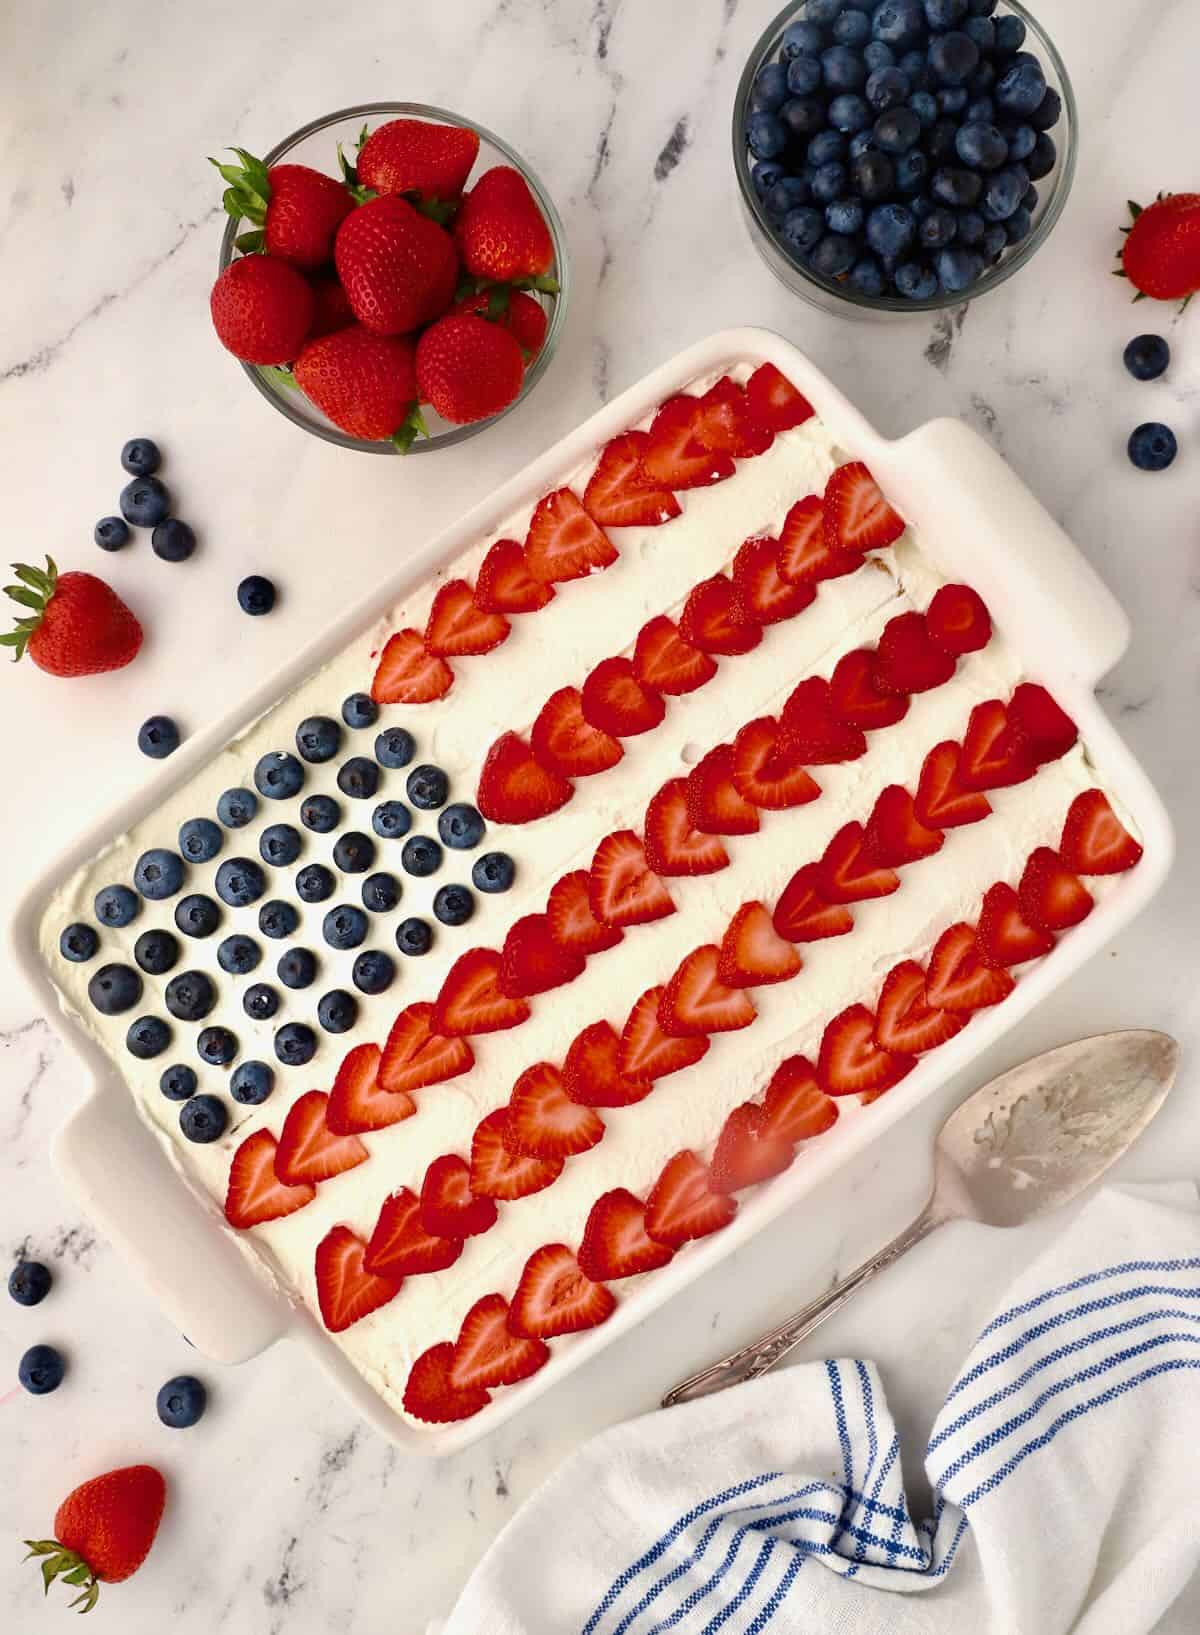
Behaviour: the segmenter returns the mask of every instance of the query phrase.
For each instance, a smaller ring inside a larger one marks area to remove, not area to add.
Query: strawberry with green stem
[[[70,1605],[85,1614],[97,1604],[101,1583],[116,1583],[128,1578],[142,1565],[154,1541],[165,1505],[166,1484],[159,1470],[144,1464],[116,1469],[83,1483],[69,1494],[55,1513],[54,1538],[25,1541],[29,1551],[25,1559],[38,1558],[46,1594],[57,1578],[80,1591]]]
[[[13,650],[14,662],[27,652],[35,665],[51,674],[65,677],[97,674],[125,667],[136,656],[144,635],[136,616],[105,582],[86,572],[59,573],[56,563],[47,555],[45,569],[12,564],[19,583],[4,587],[5,593],[26,612],[11,631],[0,633],[0,644]]]
[[[1148,297],[1161,300],[1183,299],[1184,307],[1200,286],[1200,193],[1161,194],[1145,209],[1132,200],[1127,200],[1132,224],[1121,229],[1126,239],[1117,256],[1121,263],[1113,275],[1128,279],[1136,289],[1135,301]]]
[[[244,253],[265,252],[311,271],[331,258],[334,235],[355,201],[348,189],[335,179],[304,165],[280,164],[269,167],[242,148],[232,148],[241,165],[224,164],[215,159],[209,159],[228,185],[222,199],[226,212],[236,220],[245,218],[254,225],[235,239],[236,247]]]

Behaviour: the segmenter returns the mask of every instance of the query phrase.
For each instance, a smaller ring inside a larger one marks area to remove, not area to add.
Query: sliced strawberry
[[[828,903],[850,903],[889,895],[900,886],[899,876],[873,853],[862,825],[853,821],[842,826],[831,839],[817,867],[820,893]]]
[[[502,950],[499,980],[500,990],[510,998],[527,998],[574,981],[585,969],[585,958],[578,950],[563,946],[554,939],[548,914],[533,913],[520,917],[509,927]]]
[[[763,363],[754,372],[746,384],[746,394],[750,410],[755,420],[776,432],[784,431],[800,425],[813,416],[815,411],[809,402],[773,364]]]
[[[625,1188],[616,1188],[600,1196],[593,1205],[586,1224],[578,1257],[580,1269],[594,1281],[619,1279],[657,1269],[673,1259],[673,1250],[648,1236],[645,1224],[646,1209],[637,1197]]]
[[[754,415],[744,390],[725,375],[698,399],[695,412],[694,429],[698,440],[708,449],[738,458],[754,457],[770,447],[774,439],[773,431],[759,422]]]
[[[249,1136],[239,1145],[231,1160],[224,1210],[229,1225],[241,1230],[289,1215],[312,1201],[317,1189],[310,1183],[292,1186],[282,1184],[275,1171],[276,1139],[268,1129],[260,1129]]]
[[[489,749],[480,777],[477,793],[477,802],[480,812],[491,821],[516,824],[530,822],[558,811],[575,793],[572,784],[551,768],[542,764],[519,736],[511,731],[501,735]]]
[[[729,865],[728,853],[718,836],[704,833],[694,827],[688,808],[687,781],[681,777],[668,781],[651,799],[646,809],[644,843],[646,859],[652,869],[660,876],[695,876],[716,872]]]
[[[694,1037],[743,1028],[754,1021],[757,1013],[753,1002],[744,990],[723,984],[718,974],[720,950],[712,944],[698,947],[683,958],[666,987],[659,1005],[658,1020],[664,1032],[674,1037]]]
[[[712,835],[734,835],[756,833],[760,825],[758,811],[740,792],[734,780],[734,748],[722,743],[711,750],[693,767],[686,780],[685,795],[688,816],[693,827],[702,833]]]
[[[732,581],[722,573],[718,573],[696,585],[689,595],[679,620],[679,628],[684,640],[708,655],[739,655],[750,651],[762,641],[762,626],[747,617],[741,607]]]
[[[668,489],[679,491],[712,484],[732,476],[736,467],[728,454],[710,452],[695,436],[694,421],[698,399],[680,394],[667,400],[657,412],[641,451],[643,468],[651,481]]]
[[[465,1039],[449,1037],[435,1031],[433,1025],[434,1006],[427,1002],[419,1002],[410,1005],[400,1012],[389,1033],[379,1067],[378,1082],[381,1088],[391,1094],[408,1092],[451,1079],[469,1070],[474,1064],[473,1052]]]
[[[565,778],[589,776],[609,769],[623,759],[624,749],[617,739],[593,724],[585,716],[581,693],[576,687],[564,686],[551,695],[543,706],[531,729],[530,744],[533,755],[543,766]]]
[[[589,874],[589,898],[593,914],[606,926],[622,928],[661,919],[675,912],[675,905],[662,882],[649,866],[642,842],[632,830],[621,830],[606,836],[597,847]]]
[[[1035,770],[1028,746],[1012,726],[1003,702],[994,699],[982,702],[972,710],[963,739],[957,779],[969,790],[980,791],[1013,785],[1029,779]]]
[[[600,1021],[583,1028],[569,1047],[562,1070],[563,1089],[570,1100],[584,1107],[609,1107],[630,1105],[643,1100],[653,1087],[653,1080],[630,1078],[621,1073],[621,1039],[608,1021]]]
[[[983,649],[991,638],[992,626],[989,612],[983,600],[972,587],[961,584],[944,584],[934,595],[925,616],[929,635],[934,644],[956,657]]]
[[[367,1270],[380,1276],[396,1279],[444,1270],[458,1260],[463,1248],[463,1239],[432,1234],[422,1226],[420,1198],[408,1188],[402,1188],[385,1198],[366,1250],[364,1264]]]
[[[562,1159],[584,1151],[596,1145],[604,1135],[605,1124],[592,1108],[572,1101],[567,1095],[558,1069],[547,1062],[533,1064],[522,1073],[514,1085],[509,1101],[506,1139],[513,1154],[541,1159]]]
[[[740,906],[733,916],[722,940],[717,970],[719,980],[730,988],[771,984],[787,980],[799,972],[802,962],[792,943],[780,937],[774,928],[770,914],[761,902],[751,901]]]
[[[894,616],[884,627],[877,646],[874,679],[878,690],[896,695],[909,695],[930,690],[945,683],[955,673],[956,661],[952,654],[934,645],[930,637],[924,616],[915,611]]]
[[[629,1078],[655,1080],[681,1070],[699,1061],[709,1051],[710,1039],[701,1036],[684,1038],[667,1034],[660,1025],[658,1016],[659,1006],[665,992],[664,987],[654,987],[642,994],[631,1009],[621,1035],[620,1067],[622,1074]]]
[[[761,1108],[759,1127],[761,1135],[783,1139],[792,1145],[815,1137],[833,1126],[839,1117],[837,1103],[821,1089],[813,1066],[805,1057],[797,1055],[785,1059],[779,1064],[768,1086]]]
[[[703,685],[718,672],[715,660],[683,638],[676,624],[664,615],[657,615],[644,625],[637,638],[633,660],[635,673],[643,684],[661,693],[674,696],[688,693]]]
[[[401,1278],[373,1274],[365,1269],[364,1260],[366,1245],[347,1227],[338,1225],[331,1228],[317,1246],[315,1257],[315,1278],[319,1307],[326,1329],[333,1333],[342,1332],[394,1298],[401,1288]]]
[[[879,1048],[874,1039],[875,1017],[866,1005],[856,1004],[843,1011],[827,1025],[822,1038],[817,1068],[819,1081],[828,1094],[835,1096],[890,1089],[917,1064],[914,1056],[903,1054],[894,1054]]]
[[[966,1017],[932,1006],[928,1001],[925,970],[917,961],[907,960],[895,966],[885,979],[876,1010],[874,1040],[881,1049],[892,1053],[919,1055],[939,1045],[955,1035],[965,1024]]]
[[[1012,886],[1004,882],[998,882],[989,888],[984,897],[977,933],[983,958],[988,964],[1008,968],[1045,955],[1054,948],[1056,940],[1052,932],[1028,922],[1022,914],[1018,895]]]
[[[534,511],[525,543],[525,558],[535,580],[548,584],[580,578],[607,567],[617,560],[618,553],[602,529],[587,512],[575,494],[569,488],[561,488],[542,499]]]
[[[545,1189],[557,1179],[563,1168],[563,1159],[540,1159],[514,1153],[508,1145],[509,1125],[509,1108],[500,1107],[482,1119],[474,1131],[470,1164],[470,1189],[478,1197],[512,1201]]]
[[[380,657],[371,688],[371,696],[376,703],[401,703],[416,704],[430,702],[444,696],[450,689],[454,680],[454,672],[444,660],[428,650],[420,632],[407,628],[393,634],[388,640]]]
[[[482,1296],[468,1311],[460,1328],[449,1373],[450,1383],[457,1392],[485,1390],[501,1385],[511,1385],[531,1376],[549,1360],[550,1351],[542,1341],[514,1336],[508,1329],[509,1305],[501,1295],[493,1293]]]
[[[798,614],[815,600],[816,588],[808,583],[791,583],[781,576],[778,565],[780,543],[771,537],[748,539],[738,551],[732,567],[736,609],[742,622],[766,626],[787,620]]]
[[[831,903],[823,894],[819,865],[809,863],[795,872],[782,893],[773,912],[772,923],[779,935],[792,942],[801,943],[843,935],[853,930],[854,921],[849,909],[838,903]]]
[[[869,850],[878,861],[889,867],[900,867],[933,855],[943,847],[945,836],[940,829],[928,827],[917,817],[913,796],[900,785],[893,784],[885,787],[877,798],[866,828],[866,841]]]
[[[1143,847],[1123,826],[1104,793],[1097,787],[1078,794],[1070,807],[1063,827],[1060,850],[1063,861],[1072,869],[1084,875],[1100,875],[1121,873],[1135,866],[1143,854]]]
[[[1027,861],[1018,888],[1021,912],[1030,923],[1049,931],[1061,931],[1080,923],[1093,909],[1094,899],[1078,876],[1068,868],[1059,854],[1049,847],[1042,846],[1035,849]]]
[[[520,1337],[546,1340],[559,1335],[585,1330],[602,1324],[615,1309],[616,1301],[607,1288],[590,1280],[581,1269],[575,1255],[564,1244],[549,1244],[535,1250],[526,1263],[512,1301],[508,1319],[509,1331]]]
[[[865,734],[857,727],[841,719],[834,710],[830,685],[823,677],[812,677],[801,681],[789,695],[781,715],[783,738],[781,748],[801,762],[810,765],[835,764],[859,758],[867,751]]]
[[[937,941],[929,957],[926,978],[926,998],[931,1006],[951,1011],[969,1012],[996,1004],[1008,996],[1015,984],[1006,971],[986,963],[974,928],[964,921],[949,927]]]
[[[975,822],[987,817],[992,811],[991,805],[981,792],[967,788],[960,780],[961,749],[957,743],[949,740],[940,743],[928,752],[923,763],[914,805],[917,818],[928,827],[942,830]]]
[[[450,1377],[455,1355],[454,1346],[448,1341],[434,1345],[417,1357],[410,1370],[403,1394],[403,1408],[413,1417],[432,1424],[452,1423],[471,1417],[488,1405],[491,1399],[488,1391],[478,1388],[460,1390],[454,1387]]]
[[[349,1135],[383,1128],[402,1121],[416,1113],[416,1103],[408,1093],[387,1091],[378,1083],[382,1052],[377,1045],[366,1043],[351,1049],[338,1068],[325,1112],[326,1125],[335,1135]]]
[[[794,744],[789,745],[775,717],[765,716],[751,721],[740,729],[734,742],[731,776],[738,793],[753,807],[780,810],[807,803],[821,795],[820,787],[807,771],[796,753]]]
[[[501,538],[490,547],[479,569],[474,590],[475,604],[481,611],[506,614],[533,612],[543,607],[555,596],[552,585],[537,579],[531,571],[523,546],[514,539]]]
[[[781,530],[777,560],[780,574],[789,584],[814,586],[822,581],[851,574],[863,564],[861,553],[839,549],[831,543],[826,530],[823,502],[817,495],[808,495],[795,503],[788,512]]]
[[[904,694],[888,693],[880,690],[876,682],[876,652],[871,649],[855,649],[843,655],[835,667],[829,682],[831,707],[836,717],[850,726],[869,731],[893,725],[905,717],[910,706],[909,698]]]
[[[664,1167],[648,1197],[644,1216],[646,1233],[656,1241],[672,1248],[711,1234],[729,1224],[737,1212],[736,1200],[712,1188],[709,1168],[692,1152],[685,1149],[672,1157]]]
[[[679,515],[681,508],[670,489],[656,484],[647,471],[643,461],[649,439],[645,432],[629,431],[611,440],[602,451],[597,467],[587,484],[583,498],[584,507],[593,519],[604,526],[656,526]]]
[[[277,1177],[286,1186],[321,1183],[355,1167],[367,1160],[369,1152],[357,1135],[337,1135],[329,1130],[325,1118],[328,1096],[322,1091],[314,1090],[301,1095],[290,1107],[281,1132],[275,1159]]]
[[[1076,725],[1043,686],[1023,682],[1015,690],[1009,704],[1009,719],[1015,732],[1028,747],[1035,765],[1040,766],[1060,758],[1073,747],[1079,735]]]
[[[589,893],[589,874],[587,870],[576,870],[561,878],[550,891],[546,912],[553,938],[562,947],[576,952],[585,957],[612,947],[624,939],[620,928],[605,925],[597,919],[592,910]]]
[[[826,538],[833,548],[860,553],[890,545],[904,532],[905,523],[888,503],[868,469],[862,462],[851,462],[836,469],[828,479],[824,496]]]
[[[742,1103],[730,1112],[719,1134],[710,1165],[711,1185],[719,1192],[732,1193],[766,1181],[789,1167],[795,1157],[793,1143],[765,1127],[762,1108],[755,1103]]]
[[[481,655],[492,650],[506,640],[512,628],[503,613],[482,611],[476,603],[471,586],[463,578],[444,583],[436,593],[427,622],[424,639],[427,651],[441,657]]]
[[[500,984],[501,955],[492,949],[471,948],[459,957],[445,977],[435,1005],[433,1025],[439,1033],[450,1036],[473,1035],[508,1029],[524,1022],[530,1014],[528,1006],[522,998],[506,994]]]
[[[639,735],[658,726],[666,716],[662,696],[639,680],[630,659],[618,656],[601,660],[585,679],[582,691],[582,710],[587,721],[597,728],[618,738]]]
[[[495,1224],[498,1212],[492,1199],[486,1196],[476,1197],[471,1190],[469,1165],[457,1154],[444,1154],[434,1159],[426,1170],[420,1197],[420,1224],[425,1232],[434,1236],[464,1239],[487,1231]]]

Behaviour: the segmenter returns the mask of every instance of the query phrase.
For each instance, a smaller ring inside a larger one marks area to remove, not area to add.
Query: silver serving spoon
[[[871,1278],[942,1224],[961,1218],[999,1227],[1017,1226],[1076,1197],[1126,1151],[1155,1115],[1173,1084],[1180,1050],[1170,1035],[1150,1030],[1123,1030],[1099,1035],[1049,1050],[1007,1072],[972,1094],[944,1122],[935,1145],[935,1178],[931,1198],[915,1221],[869,1260],[777,1328],[680,1383],[662,1399],[666,1407],[757,1377],[774,1367]]]

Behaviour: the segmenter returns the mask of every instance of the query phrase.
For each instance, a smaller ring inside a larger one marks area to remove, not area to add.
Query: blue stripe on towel
[[[1108,1278],[1133,1273],[1186,1271],[1200,1268],[1200,1256],[1185,1259],[1137,1260],[1128,1261],[1081,1276],[1069,1282],[1050,1289],[999,1314],[981,1332],[977,1339],[981,1340],[1005,1324],[1038,1308],[1046,1302]]]

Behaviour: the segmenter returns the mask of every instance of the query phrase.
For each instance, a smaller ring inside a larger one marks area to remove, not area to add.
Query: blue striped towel
[[[442,1635],[761,1635],[883,1635],[1126,1635],[1200,1628],[1200,1588],[1187,1589],[1200,1564],[1200,1216],[1194,1188],[1151,1196],[1108,1188],[1012,1284],[997,1313],[978,1334],[933,1424],[923,1461],[933,1497],[927,1514],[915,1515],[904,1488],[898,1436],[875,1365],[855,1359],[803,1364],[699,1402],[617,1426],[574,1454],[523,1508],[476,1570]],[[921,1369],[920,1321],[913,1317],[913,1368]]]

